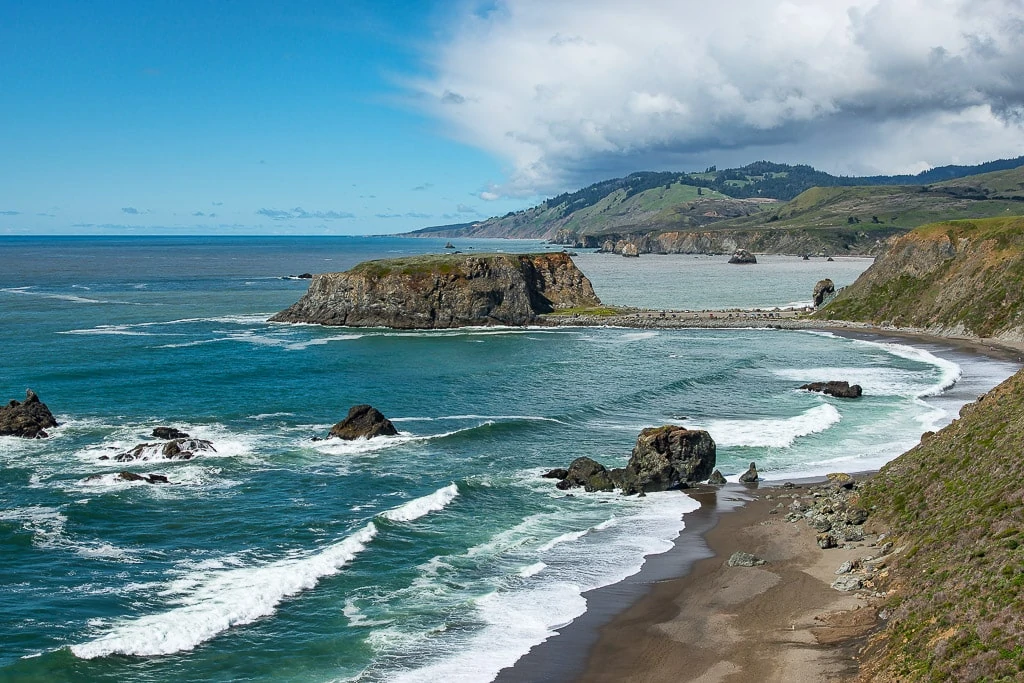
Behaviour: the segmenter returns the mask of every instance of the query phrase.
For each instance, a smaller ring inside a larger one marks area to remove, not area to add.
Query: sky
[[[808,164],[832,173],[850,175],[917,172],[937,165],[974,163],[1024,155],[1024,0],[730,0],[714,3],[685,0],[479,0],[193,1],[98,0],[94,2],[6,0],[0,4],[0,234],[389,234],[435,225],[470,222],[530,206],[549,196],[638,170],[696,170],[737,166],[761,159]]]

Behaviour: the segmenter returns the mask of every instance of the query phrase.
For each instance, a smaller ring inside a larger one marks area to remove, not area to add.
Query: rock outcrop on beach
[[[386,418],[380,411],[369,405],[362,404],[351,407],[346,417],[331,428],[329,437],[350,440],[362,438],[368,439],[380,436],[393,436],[399,433],[391,421]]]
[[[624,257],[639,257],[639,251],[636,245],[628,243],[622,246],[620,254]]]
[[[113,460],[119,462],[162,460],[189,460],[203,453],[212,453],[217,452],[211,441],[191,438],[177,438],[166,442],[148,443],[139,444],[129,450],[113,456]],[[99,460],[109,460],[110,456],[102,456]]]
[[[343,273],[328,273],[315,275],[308,291],[296,304],[272,317],[270,321],[408,329],[450,328],[475,325],[526,325],[539,315],[563,309],[601,305],[590,283],[566,253],[526,254],[435,255],[365,262]]]
[[[744,483],[755,483],[759,481],[759,476],[755,462],[751,462],[748,468],[748,470],[739,476],[739,482]]]
[[[859,385],[850,385],[848,381],[829,381],[825,382],[814,382],[805,384],[799,387],[799,389],[822,393],[836,397],[843,398],[858,398],[862,396],[862,387]]]
[[[734,252],[728,262],[731,264],[756,264],[757,262],[756,257],[750,251],[741,248],[734,251]]]
[[[27,389],[25,401],[19,402],[13,399],[5,406],[0,406],[0,436],[14,436],[35,439],[49,437],[45,429],[58,426],[57,422],[50,410],[31,389]]]
[[[716,454],[715,442],[706,431],[686,429],[675,425],[660,426],[641,431],[626,467],[609,470],[603,465],[588,457],[580,457],[573,461],[567,469],[554,469],[542,476],[561,479],[556,486],[563,490],[580,486],[589,492],[620,489],[624,495],[639,494],[676,488],[685,488],[708,479],[714,469]]]
[[[819,281],[815,284],[812,294],[813,306],[816,308],[820,307],[826,300],[835,295],[836,292],[834,282],[830,279],[826,278]]]
[[[936,335],[989,337],[1012,342],[1024,341],[1024,217],[1012,217],[944,222],[921,227],[895,241],[889,249],[851,285],[843,289],[834,300],[814,314],[819,318],[865,322],[882,326],[892,325],[917,328]]]

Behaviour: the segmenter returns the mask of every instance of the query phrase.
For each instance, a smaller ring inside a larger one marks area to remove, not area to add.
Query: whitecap
[[[825,431],[842,420],[839,410],[832,405],[826,403],[810,409],[801,414],[788,418],[773,418],[749,420],[722,419],[705,421],[687,421],[687,427],[704,429],[710,433],[718,447],[763,447],[790,448],[798,438]]]
[[[117,654],[143,656],[165,655],[190,650],[233,627],[246,624],[274,613],[282,600],[315,587],[321,578],[338,572],[358,555],[377,534],[376,526],[371,522],[346,538],[312,555],[284,559],[264,565],[211,572],[196,578],[188,592],[171,600],[177,607],[164,611],[114,623],[108,632],[90,641],[69,647],[72,653],[83,660]]]
[[[418,519],[432,512],[442,510],[458,496],[459,492],[456,484],[452,483],[448,486],[439,489],[433,493],[410,501],[396,508],[381,513],[379,517],[396,522],[406,522]]]

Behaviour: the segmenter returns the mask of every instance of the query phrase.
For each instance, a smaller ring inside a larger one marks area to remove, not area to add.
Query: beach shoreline
[[[699,510],[684,517],[685,526],[668,552],[647,558],[640,572],[622,582],[587,592],[588,611],[504,670],[494,679],[499,683],[575,680],[590,683],[621,681],[796,681],[849,680],[857,674],[856,654],[877,623],[874,606],[865,592],[842,593],[830,588],[838,565],[870,554],[872,544],[860,543],[855,547],[821,550],[815,543],[815,531],[803,523],[786,523],[781,515],[768,513],[783,482],[761,482],[757,485],[730,484],[720,489],[700,487],[686,491],[702,504]],[[782,329],[815,330],[867,341],[909,343],[940,347],[954,352],[999,361],[1024,363],[1024,345],[974,338],[948,338],[916,330],[846,325],[802,319],[811,325]],[[771,560],[766,568],[727,568],[726,559],[739,549]],[[708,327],[686,323],[686,318],[669,319],[670,324],[628,326],[671,329]],[[792,480],[804,487],[823,482],[824,476]],[[731,320],[721,328],[751,327]],[[742,586],[755,577],[753,593]],[[874,473],[856,474],[859,481]]]

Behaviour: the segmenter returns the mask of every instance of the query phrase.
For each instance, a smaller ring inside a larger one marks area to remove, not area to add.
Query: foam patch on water
[[[334,438],[313,442],[312,447],[320,452],[331,455],[367,455],[398,446],[430,441],[449,437],[483,427],[495,424],[491,419],[476,425],[436,434],[424,435],[416,435],[406,432],[401,432],[395,436],[380,436],[369,439],[363,438],[348,440]]]
[[[20,523],[23,530],[31,533],[34,547],[42,549],[69,551],[84,558],[133,563],[140,561],[132,551],[114,546],[108,543],[76,539],[66,533],[67,516],[58,509],[44,506],[27,506],[0,511],[0,521],[4,521]]]
[[[0,292],[21,295],[25,295],[66,301],[75,303],[92,304],[109,304],[132,305],[142,305],[135,302],[90,298],[76,295],[37,291],[29,287],[18,287],[14,288],[0,288]]]
[[[458,496],[459,492],[456,484],[452,483],[448,486],[439,489],[433,493],[410,501],[396,508],[381,513],[379,517],[396,522],[409,522],[420,518],[432,512],[442,510]]]
[[[282,600],[313,588],[324,577],[337,573],[364,550],[377,533],[377,527],[371,522],[346,538],[312,555],[284,559],[264,565],[211,572],[195,579],[188,593],[171,598],[170,603],[178,606],[169,610],[115,623],[108,632],[90,641],[69,647],[72,653],[83,660],[117,654],[141,656],[166,655],[190,650],[233,627],[246,624],[274,613]]]
[[[726,419],[703,421],[687,421],[688,427],[708,430],[718,447],[761,447],[790,448],[798,438],[825,431],[840,422],[842,418],[839,410],[830,404],[822,404],[790,418],[773,418],[753,420],[734,420]]]

